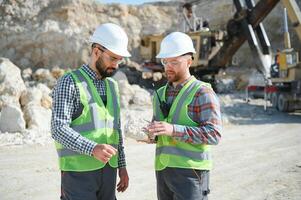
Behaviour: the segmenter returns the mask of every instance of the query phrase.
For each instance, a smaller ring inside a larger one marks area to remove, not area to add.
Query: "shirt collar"
[[[168,82],[168,86],[167,84],[168,88],[176,89],[180,89],[183,88],[185,84],[189,82],[193,77],[194,79],[194,76],[191,76],[183,82],[179,84],[175,87],[172,85],[172,82]]]
[[[97,75],[95,71],[92,70],[89,66],[90,65],[84,64],[82,67],[83,70],[87,73],[90,78],[94,80],[97,79]]]

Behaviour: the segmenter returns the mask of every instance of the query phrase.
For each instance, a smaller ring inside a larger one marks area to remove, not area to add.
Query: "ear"
[[[187,62],[188,67],[190,67],[191,66],[193,61],[191,60],[193,59],[188,59]]]
[[[97,48],[92,48],[92,54],[93,54],[97,57],[100,55],[101,51]]]

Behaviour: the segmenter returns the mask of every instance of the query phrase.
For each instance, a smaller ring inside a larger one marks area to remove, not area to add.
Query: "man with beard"
[[[212,162],[210,158],[210,145],[218,145],[221,135],[221,117],[219,101],[215,93],[209,84],[198,80],[190,74],[189,69],[193,61],[193,55],[195,51],[191,38],[184,33],[178,32],[173,32],[168,35],[162,40],[159,53],[156,57],[161,59],[161,62],[164,67],[168,82],[166,85],[160,88],[155,92],[153,104],[154,121],[144,128],[151,136],[155,136],[156,148],[155,166],[157,183],[157,196],[159,200],[183,200],[208,199],[209,189],[209,171],[212,167]]]
[[[78,69],[68,73],[59,80],[53,92],[53,102],[51,128],[52,132],[52,136],[55,141],[59,159],[59,165],[61,172],[61,199],[76,200],[82,199],[93,200],[98,200],[102,199],[111,200],[115,199],[116,180],[118,167],[119,182],[117,185],[117,191],[122,192],[126,190],[129,183],[123,147],[123,140],[120,127],[120,106],[117,82],[110,78],[117,69],[124,57],[131,56],[127,49],[128,41],[128,37],[122,28],[115,24],[109,23],[105,23],[96,28],[95,32],[90,39],[91,45],[91,56],[89,64],[85,64]]]

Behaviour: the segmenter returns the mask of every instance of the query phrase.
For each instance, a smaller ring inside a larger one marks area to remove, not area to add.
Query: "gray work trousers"
[[[116,180],[117,169],[112,167],[107,164],[106,166],[101,169],[86,172],[82,172],[62,171],[61,174],[61,200],[115,200]]]
[[[156,171],[157,187],[157,194],[158,200],[208,200],[208,195],[210,191],[209,188],[209,171],[205,170],[182,169],[178,168],[170,168],[168,167],[160,171]]]

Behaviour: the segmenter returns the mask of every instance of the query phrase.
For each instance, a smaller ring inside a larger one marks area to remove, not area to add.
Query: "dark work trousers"
[[[107,164],[104,168],[92,171],[84,172],[80,172],[62,171],[61,180],[61,200],[115,200],[116,180],[116,174],[117,169],[111,167]]]
[[[157,194],[158,200],[208,200],[208,195],[210,191],[209,188],[209,171],[205,170],[182,169],[180,168],[166,168],[160,171],[156,171],[157,187]]]

